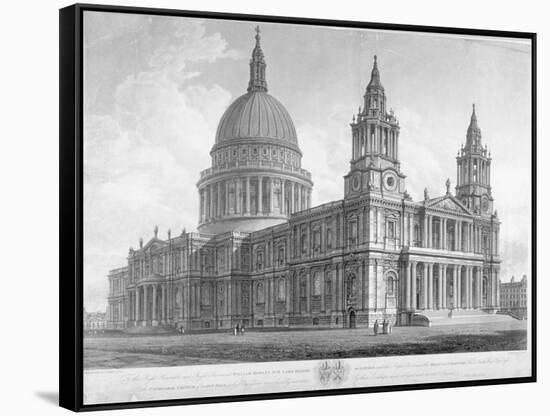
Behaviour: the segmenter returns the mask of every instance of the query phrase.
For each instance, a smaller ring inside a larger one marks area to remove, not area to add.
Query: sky
[[[501,281],[530,273],[531,104],[530,43],[511,39],[473,37],[282,24],[261,23],[262,45],[267,65],[266,77],[270,93],[285,105],[295,124],[303,156],[302,167],[313,173],[312,206],[343,198],[343,177],[348,171],[351,152],[351,119],[361,104],[376,53],[389,108],[393,108],[400,123],[400,159],[408,191],[415,200],[422,200],[425,186],[432,197],[444,194],[446,178],[456,185],[456,154],[464,140],[474,102],[483,138],[492,154],[492,192],[501,222]],[[254,44],[255,23],[113,13],[85,12],[84,25],[84,305],[88,311],[105,310],[108,290],[107,271],[125,265],[129,247],[139,247],[139,238],[149,241],[157,224],[160,238],[166,238],[168,229],[174,234],[197,229],[199,200],[196,185],[200,171],[211,166],[209,152],[214,142],[217,125],[226,107],[246,91],[248,80],[248,64]]]

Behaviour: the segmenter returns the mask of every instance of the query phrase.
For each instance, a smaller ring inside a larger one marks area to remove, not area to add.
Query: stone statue
[[[446,194],[449,195],[450,195],[450,189],[451,183],[449,178],[448,178],[445,183],[446,187]]]
[[[428,190],[426,187],[424,190],[424,200],[428,200],[429,198]]]
[[[171,230],[169,227],[167,234],[168,232],[168,239],[172,238],[171,237]]]
[[[155,225],[154,230],[154,237],[157,238],[158,234],[158,227],[159,226]]]
[[[143,239],[144,238],[140,237],[139,242],[140,248],[143,248]]]

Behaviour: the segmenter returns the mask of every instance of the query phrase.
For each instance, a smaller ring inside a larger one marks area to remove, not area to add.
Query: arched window
[[[319,296],[321,293],[321,279],[320,274],[317,270],[313,275],[313,295],[315,296]]]
[[[256,295],[257,303],[264,303],[264,288],[263,283],[259,282],[257,285],[256,290]]]
[[[332,229],[328,228],[330,229],[327,229],[326,244],[327,249],[331,249],[332,247]]]

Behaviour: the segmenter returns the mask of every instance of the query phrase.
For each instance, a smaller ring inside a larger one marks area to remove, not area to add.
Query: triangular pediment
[[[426,203],[426,207],[446,210],[458,212],[460,213],[472,215],[472,213],[457,199],[450,195],[443,196],[445,197],[436,198],[431,200]]]
[[[154,251],[165,246],[166,246],[167,243],[157,238],[153,238],[147,242],[144,246],[142,250],[143,251]]]

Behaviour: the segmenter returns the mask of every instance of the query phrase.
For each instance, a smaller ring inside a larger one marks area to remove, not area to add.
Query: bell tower
[[[475,110],[475,105],[474,103],[469,126],[467,130],[465,147],[463,145],[457,155],[457,177],[456,196],[465,206],[476,214],[490,216],[493,211],[493,198],[491,194],[490,178],[491,162],[491,155],[486,146],[482,146],[482,138],[481,131],[479,127]]]
[[[399,123],[392,110],[387,111],[385,91],[380,79],[377,58],[375,55],[370,81],[363,96],[363,108],[359,107],[358,114],[354,116],[350,125],[352,130],[352,154],[349,173],[345,177],[345,198],[351,198],[371,193],[387,197],[402,198],[405,189],[404,184],[405,175],[400,172],[399,151]]]

